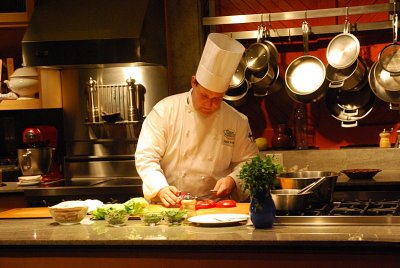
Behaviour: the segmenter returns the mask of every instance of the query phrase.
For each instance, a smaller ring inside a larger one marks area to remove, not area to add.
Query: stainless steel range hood
[[[48,66],[69,67],[79,65],[97,65],[139,62],[166,65],[164,0],[56,0],[38,0],[27,30],[22,41],[23,66]]]

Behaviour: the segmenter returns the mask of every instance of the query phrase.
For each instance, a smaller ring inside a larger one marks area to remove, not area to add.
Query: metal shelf
[[[392,2],[387,4],[381,4],[358,6],[339,8],[324,9],[297,11],[274,13],[264,13],[244,15],[209,17],[204,17],[202,21],[204,26],[213,26],[227,24],[236,24],[270,22],[276,21],[299,20],[318,18],[352,15],[388,12],[388,20],[380,22],[360,23],[351,24],[351,31],[367,31],[385,29],[392,29],[392,23],[390,19],[390,12],[393,12],[394,7]],[[270,29],[270,37],[285,37],[302,35],[302,31],[301,26],[297,28],[288,28]],[[343,25],[334,25],[312,26],[311,24],[311,34],[326,34],[343,32]],[[257,38],[257,30],[252,31],[230,32],[223,32],[235,39],[248,39]],[[398,5],[396,9],[398,11]]]

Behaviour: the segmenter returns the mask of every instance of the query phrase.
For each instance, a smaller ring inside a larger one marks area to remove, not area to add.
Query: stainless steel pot
[[[299,172],[294,172],[282,173],[277,176],[280,182],[282,189],[297,189],[299,190],[325,176],[325,181],[318,186],[314,191],[311,197],[311,202],[321,203],[326,202],[331,202],[332,200],[333,194],[337,179],[339,175],[337,172],[321,171],[303,171]]]
[[[276,70],[278,70],[278,66],[274,67],[272,64],[268,63],[266,67],[257,72],[253,71],[248,68],[246,68],[245,72],[245,76],[246,80],[254,86],[260,88],[265,88],[270,86],[273,82],[277,75]]]
[[[375,66],[373,76],[374,74],[375,81],[381,85],[385,90],[392,91],[400,91],[400,74],[393,74],[385,70],[381,64],[380,65],[380,61],[378,61],[378,62]]]
[[[276,210],[287,211],[300,211],[304,209],[311,204],[313,192],[302,194],[298,194],[299,189],[284,189],[280,190],[271,190],[271,196],[274,202]]]
[[[48,173],[54,158],[55,152],[55,148],[47,147],[39,148],[18,149],[18,165],[21,171],[24,176],[33,175],[40,175]]]
[[[395,110],[400,110],[400,91],[386,91],[386,89],[377,82],[375,78],[375,69],[378,64],[379,66],[379,62],[377,60],[372,66],[369,73],[368,78],[369,84],[372,91],[378,98],[384,101],[389,103],[389,105],[390,109]]]
[[[324,96],[327,88],[326,72],[324,64],[317,58],[308,54],[308,36],[309,28],[308,23],[304,20],[302,27],[303,31],[304,55],[291,62],[286,70],[285,77],[285,82],[288,94],[293,100],[304,103],[316,102]]]
[[[356,91],[346,91],[348,92],[332,90],[328,91],[325,97],[326,106],[332,116],[341,122],[341,126],[347,128],[351,127],[355,127],[359,124],[357,121],[365,117],[370,113],[373,108],[376,98],[375,96],[368,87],[364,87],[362,90]]]
[[[361,59],[357,59],[353,64],[346,68],[342,69],[338,69],[333,67],[332,65],[328,64],[326,68],[326,77],[330,82],[328,87],[332,88],[351,91],[355,91],[359,90],[365,86],[367,82],[367,68],[365,64]]]
[[[268,67],[268,64],[276,65],[277,61],[278,53],[276,46],[271,42],[265,39],[266,28],[262,25],[258,26],[258,31],[257,42],[249,46],[246,50],[244,54],[244,58],[248,69],[255,72],[260,71]]]
[[[383,48],[379,55],[379,62],[383,69],[390,73],[395,74],[400,74],[400,46],[397,42],[398,26],[398,16],[396,13],[397,12],[396,7],[396,2],[394,2],[394,14],[392,18],[393,38],[393,43]]]
[[[328,63],[333,67],[337,69],[343,69],[348,67],[352,65],[356,61],[359,54],[360,48],[360,44],[358,39],[354,35],[350,33],[350,25],[347,18],[346,18],[344,26],[344,32],[334,37],[330,42],[327,48],[326,55]]]

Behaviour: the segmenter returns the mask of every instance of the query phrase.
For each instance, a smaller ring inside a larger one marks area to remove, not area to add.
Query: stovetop
[[[276,224],[289,225],[400,225],[400,193],[396,192],[392,192],[386,195],[391,199],[383,198],[386,193],[363,192],[361,196],[365,199],[358,199],[359,196],[347,193],[345,195],[340,194],[336,197],[346,197],[346,199],[334,199],[332,203],[317,204],[313,204],[300,211],[277,211]]]

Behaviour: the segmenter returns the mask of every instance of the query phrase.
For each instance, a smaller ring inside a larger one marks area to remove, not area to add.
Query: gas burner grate
[[[330,210],[329,215],[399,215],[400,209],[400,200],[370,200],[366,201],[356,200],[354,201],[345,201],[333,202],[333,208]]]

